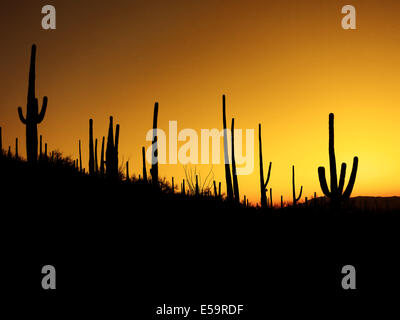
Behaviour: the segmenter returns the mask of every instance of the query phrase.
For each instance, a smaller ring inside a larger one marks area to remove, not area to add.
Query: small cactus
[[[231,142],[232,162],[232,173],[233,179],[234,199],[237,204],[241,203],[240,202],[240,199],[238,181],[237,177],[236,164],[235,158],[234,139],[234,118],[232,118],[231,127]]]
[[[157,129],[158,109],[158,102],[156,102],[154,106],[153,121],[153,131],[152,152],[152,166],[150,172],[152,179],[152,183],[157,186],[159,185],[158,176],[158,154],[157,139],[157,135],[156,133]]]
[[[100,163],[100,175],[103,176],[104,176],[105,172],[105,160],[104,156],[105,148],[105,138],[103,135],[102,140],[101,154]]]
[[[115,139],[114,141],[113,126],[113,118],[114,117],[110,116],[109,130],[108,133],[106,153],[106,176],[114,178],[118,178],[119,174],[118,169],[118,153],[119,137],[119,133],[120,127],[118,123],[116,126]]]
[[[222,96],[223,110],[223,120],[224,140],[224,153],[225,169],[225,173],[227,189],[227,197],[229,201],[233,200],[233,191],[231,174],[230,169],[230,165],[228,151],[228,139],[227,135],[226,118],[226,110],[225,99],[225,95]]]
[[[94,175],[95,171],[95,161],[94,152],[93,133],[93,119],[90,119],[89,122],[89,174]]]
[[[301,198],[303,187],[302,185],[300,191],[298,198],[297,196],[296,198],[295,181],[295,169],[293,164],[292,169],[292,179],[293,197],[293,207],[296,207],[297,205],[297,203]]]
[[[145,151],[145,147],[142,147],[142,152],[143,168],[143,178],[144,182],[147,182],[147,177],[146,162]]]
[[[262,149],[261,128],[261,124],[259,124],[259,155],[260,175],[260,181],[261,201],[261,207],[267,207],[267,198],[266,193],[268,189],[267,188],[268,183],[270,179],[271,170],[272,162],[269,163],[269,166],[267,178],[265,182],[264,181],[263,162]]]

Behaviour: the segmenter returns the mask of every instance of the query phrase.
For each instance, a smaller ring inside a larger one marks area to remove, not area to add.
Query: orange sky
[[[259,201],[259,186],[257,125],[263,123],[263,160],[273,162],[270,184],[276,203],[283,193],[284,200],[291,201],[291,164],[296,166],[296,183],[304,186],[304,195],[310,197],[315,190],[320,195],[317,171],[319,165],[328,166],[328,113],[335,112],[336,155],[339,166],[343,160],[348,164],[348,179],[353,156],[358,155],[361,160],[353,195],[400,195],[400,150],[399,146],[400,92],[400,3],[393,1],[346,1],[330,0],[308,1],[88,1],[6,1],[0,3],[0,25],[2,44],[0,64],[0,124],[3,128],[3,146],[14,145],[15,136],[21,139],[21,151],[24,156],[25,130],[16,113],[20,104],[25,111],[30,48],[32,43],[38,44],[36,95],[40,99],[46,94],[49,99],[47,114],[39,129],[51,149],[59,149],[65,154],[77,158],[79,138],[83,140],[84,164],[88,162],[88,120],[93,117],[95,135],[99,138],[106,134],[110,114],[121,125],[120,148],[120,162],[129,160],[131,173],[141,174],[141,147],[150,145],[145,140],[145,133],[151,128],[154,101],[160,102],[159,127],[168,130],[168,120],[178,120],[178,129],[222,128],[221,95],[226,93],[228,124],[234,115],[236,128],[255,128],[255,168],[253,174],[239,177],[240,192],[254,202]],[[41,29],[41,7],[46,4],[55,5],[57,12],[57,29],[49,32]],[[357,30],[342,30],[341,25],[341,7],[346,4],[355,5],[357,12]],[[183,165],[161,165],[160,175],[179,182],[184,176]],[[222,181],[225,189],[223,164],[213,168],[216,181]],[[205,175],[210,167],[200,166],[201,173]]]

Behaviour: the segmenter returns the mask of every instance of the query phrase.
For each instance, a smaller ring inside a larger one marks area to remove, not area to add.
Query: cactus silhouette
[[[89,174],[93,175],[95,172],[94,150],[93,135],[93,119],[90,119],[89,122]]]
[[[218,196],[216,182],[214,179],[213,183],[214,191],[214,196],[217,197]]]
[[[241,203],[240,202],[239,189],[237,176],[236,167],[235,157],[234,140],[234,118],[232,118],[231,129],[231,140],[232,148],[231,146],[232,158],[232,171],[233,181],[234,195],[234,199],[237,204]]]
[[[260,176],[260,182],[261,202],[261,206],[263,207],[267,207],[267,198],[266,193],[268,189],[267,188],[268,183],[270,178],[272,162],[269,163],[269,166],[267,178],[265,182],[264,181],[263,163],[262,148],[261,128],[261,124],[259,124],[259,156]]]
[[[339,183],[338,185],[337,177],[336,162],[334,146],[334,114],[330,112],[329,117],[329,156],[330,166],[331,186],[331,190],[328,189],[328,186],[326,181],[325,168],[321,166],[318,169],[318,174],[321,188],[325,196],[330,199],[331,204],[333,208],[338,208],[343,200],[349,199],[354,186],[357,172],[358,164],[358,158],[356,155],[353,160],[353,165],[349,181],[347,187],[343,193],[345,181],[346,169],[346,164],[342,162]]]
[[[95,172],[97,175],[99,170],[98,167],[98,147],[97,149],[98,145],[98,140],[96,137],[95,142],[95,166],[94,170],[95,168]]]
[[[298,197],[296,199],[295,182],[295,169],[293,164],[292,169],[292,179],[293,197],[293,207],[296,207],[297,205],[297,203],[301,198],[303,187],[304,186],[301,186],[300,193]]]
[[[106,153],[106,176],[114,178],[118,178],[119,174],[118,169],[118,151],[119,137],[119,133],[120,127],[118,123],[116,126],[115,139],[114,141],[113,126],[113,118],[114,117],[110,116],[109,128],[108,133]]]
[[[145,147],[142,147],[142,153],[143,169],[143,178],[144,182],[147,182],[147,175],[146,164],[145,151]]]
[[[225,169],[225,173],[227,189],[227,197],[230,202],[233,198],[233,192],[231,174],[230,169],[230,165],[228,151],[228,142],[226,122],[226,108],[225,95],[222,96],[223,108],[223,120],[224,140],[224,153]]]
[[[38,100],[35,96],[35,69],[36,49],[36,45],[32,45],[29,75],[28,91],[27,100],[27,110],[25,118],[22,112],[22,108],[18,106],[18,113],[20,120],[26,127],[26,147],[27,159],[29,163],[36,163],[38,154],[38,144],[37,125],[43,121],[46,112],[48,100],[46,96],[43,99],[42,107],[39,113]]]
[[[101,154],[100,163],[100,172],[101,176],[104,176],[105,172],[105,165],[104,154],[105,150],[104,152],[105,144],[105,138],[103,135],[102,140]]]
[[[126,181],[128,182],[130,181],[129,168],[129,161],[126,161]]]
[[[153,184],[158,186],[158,156],[157,135],[157,128],[158,108],[158,102],[156,102],[154,107],[153,120],[153,131],[152,152],[152,166],[150,170],[150,173],[152,178],[152,182]]]
[[[82,166],[82,162],[81,147],[81,140],[79,140],[79,154],[80,172],[83,172]]]

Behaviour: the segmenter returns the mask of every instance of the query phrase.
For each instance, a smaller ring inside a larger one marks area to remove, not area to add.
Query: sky
[[[335,113],[335,141],[337,165],[345,161],[348,166],[346,183],[350,174],[353,156],[359,156],[359,169],[352,196],[400,196],[400,150],[399,146],[400,94],[400,2],[385,0],[342,1],[338,0],[282,1],[227,0],[145,1],[50,1],[2,0],[0,6],[0,32],[2,43],[0,66],[0,125],[3,129],[3,147],[14,146],[15,137],[20,139],[20,153],[25,156],[25,128],[18,118],[17,107],[26,108],[30,48],[33,43],[37,44],[36,95],[40,101],[45,94],[49,100],[46,116],[38,128],[50,150],[57,149],[74,159],[78,157],[78,140],[82,140],[84,167],[88,167],[88,121],[94,119],[94,135],[100,139],[107,134],[109,115],[120,125],[120,165],[129,160],[130,173],[137,175],[142,172],[141,147],[150,145],[145,134],[151,129],[154,103],[159,102],[158,127],[168,132],[168,121],[177,120],[179,130],[190,127],[200,133],[201,129],[222,128],[222,94],[226,95],[228,125],[235,117],[235,129],[254,129],[254,170],[252,174],[239,176],[239,192],[253,203],[259,202],[258,123],[262,124],[264,172],[271,160],[272,170],[269,185],[273,190],[273,202],[291,201],[291,167],[295,164],[297,192],[303,186],[303,196],[322,195],[318,180],[317,168],[322,165],[328,168],[328,114]],[[341,26],[341,7],[351,3],[356,9],[357,30],[344,30]],[[56,9],[56,30],[41,29],[41,7],[51,3]],[[176,183],[184,178],[183,164],[160,165],[159,174],[169,180],[174,176]],[[215,180],[221,182],[225,193],[224,165],[212,166]],[[211,165],[200,165],[196,168],[204,178],[210,170]]]

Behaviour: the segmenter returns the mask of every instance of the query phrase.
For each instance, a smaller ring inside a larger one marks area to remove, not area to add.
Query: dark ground
[[[330,314],[349,315],[349,307],[356,312],[365,311],[371,306],[368,302],[397,296],[400,281],[397,255],[399,216],[395,213],[342,212],[308,209],[263,211],[252,208],[235,208],[212,198],[191,198],[159,192],[141,183],[126,184],[82,175],[73,168],[46,163],[33,168],[24,162],[1,158],[0,162],[1,206],[2,279],[1,284],[3,308],[10,308],[17,319],[20,313],[38,314],[58,319],[60,312],[72,318],[94,318],[100,315],[113,319],[183,319],[183,317],[164,317],[155,315],[155,306],[165,304],[197,307],[201,304],[245,304],[245,313],[241,316],[206,317],[193,315],[189,319],[266,319],[276,312],[284,319],[290,314],[312,316],[322,309]],[[41,267],[47,264],[55,265],[57,275],[57,288],[54,292],[41,289]],[[341,268],[348,263],[356,267],[357,290],[343,290]]]

